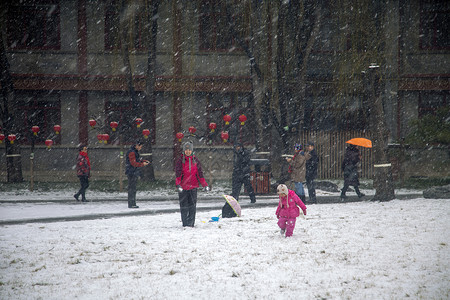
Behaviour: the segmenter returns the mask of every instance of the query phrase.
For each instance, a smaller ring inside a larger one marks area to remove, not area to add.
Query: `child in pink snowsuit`
[[[302,210],[304,215],[306,215],[306,206],[300,199],[294,191],[288,189],[286,185],[280,184],[277,188],[277,192],[279,196],[279,203],[277,208],[276,213],[278,220],[278,225],[281,229],[281,234],[285,234],[286,238],[292,236],[295,226],[296,218],[300,215],[299,206]]]

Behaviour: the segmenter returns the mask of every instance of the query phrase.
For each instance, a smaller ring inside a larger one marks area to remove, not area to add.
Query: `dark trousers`
[[[179,194],[179,198],[181,217],[183,227],[187,226],[192,227],[194,227],[195,221],[196,211],[197,193],[197,189],[193,189],[189,190],[184,190],[180,193]]]
[[[81,199],[82,201],[86,201],[85,193],[87,188],[89,187],[89,180],[88,176],[78,176],[80,181],[80,187],[79,191],[75,194],[76,199],[77,198],[81,195],[82,198]]]
[[[131,208],[132,206],[136,206],[136,192],[137,186],[138,176],[131,175],[127,175],[128,177],[128,207]]]
[[[341,197],[345,196],[346,192],[350,185],[351,184],[344,183],[344,186],[341,191]],[[362,195],[359,189],[359,186],[357,185],[353,185],[354,188],[356,193],[360,198]]]
[[[233,174],[232,179],[232,192],[231,196],[232,196],[237,200],[239,200],[240,192],[243,184],[244,184],[245,188],[249,194],[250,199],[252,204],[256,202],[255,194],[252,186],[250,180],[250,175],[248,174],[243,176],[241,175],[237,175]]]
[[[316,196],[315,185],[314,178],[306,178],[306,183],[308,190],[309,197],[309,201],[312,203],[317,203]]]

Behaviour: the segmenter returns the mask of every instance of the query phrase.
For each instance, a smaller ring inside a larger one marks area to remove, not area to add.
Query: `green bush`
[[[405,139],[405,143],[414,146],[423,146],[440,144],[443,145],[450,145],[450,108],[446,107],[437,110],[435,115],[430,114],[423,117],[419,119],[412,120],[410,123],[411,127],[411,131]]]

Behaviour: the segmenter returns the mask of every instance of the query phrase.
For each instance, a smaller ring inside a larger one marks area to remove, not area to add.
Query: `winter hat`
[[[282,184],[280,184],[279,186],[278,184],[277,191],[277,192],[279,195],[282,194],[288,195],[288,189],[286,185]]]
[[[192,151],[193,151],[193,143],[188,141],[189,142],[186,142],[183,146],[183,152],[188,149]]]
[[[310,141],[308,141],[307,146],[313,146],[314,148],[314,143]]]
[[[294,148],[297,152],[298,151],[302,150],[302,145],[300,143],[296,143],[294,146]]]

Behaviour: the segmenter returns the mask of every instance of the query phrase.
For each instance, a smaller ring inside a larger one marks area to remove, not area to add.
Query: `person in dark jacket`
[[[136,204],[136,189],[138,178],[140,175],[140,168],[148,165],[149,161],[141,159],[139,153],[143,146],[143,143],[140,141],[136,141],[129,149],[126,155],[126,168],[125,172],[128,178],[128,208],[140,208]]]
[[[77,163],[76,167],[77,175],[80,181],[80,188],[78,192],[73,197],[78,201],[80,201],[79,196],[81,195],[81,202],[87,202],[85,195],[86,190],[89,186],[89,180],[91,167],[89,158],[87,153],[87,149],[88,149],[86,145],[79,145],[79,153],[77,157]]]
[[[345,153],[344,158],[342,165],[342,170],[344,174],[344,185],[341,191],[341,198],[343,201],[346,197],[346,192],[349,186],[352,185],[359,198],[366,196],[360,192],[359,187],[358,165],[361,157],[358,149],[353,145],[349,144],[347,148]]]
[[[194,227],[195,221],[197,197],[197,190],[199,186],[199,181],[206,191],[211,190],[204,177],[201,164],[197,157],[193,156],[193,144],[190,142],[186,142],[183,146],[183,154],[177,162],[175,169],[176,177],[176,185],[179,195],[180,210],[182,223],[183,227]]]
[[[256,199],[254,191],[250,181],[250,153],[245,149],[241,143],[236,143],[234,146],[234,158],[232,178],[232,195],[238,202],[242,185],[244,185],[250,197],[251,203],[255,203]]]
[[[306,177],[305,177],[308,190],[309,198],[309,203],[317,203],[315,187],[315,183],[314,181],[317,176],[317,169],[319,160],[318,157],[316,150],[314,148],[315,146],[313,142],[308,142],[306,146],[306,152],[310,154],[310,159],[306,161]]]

